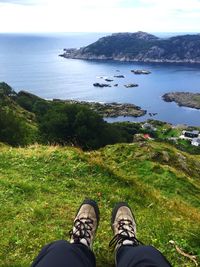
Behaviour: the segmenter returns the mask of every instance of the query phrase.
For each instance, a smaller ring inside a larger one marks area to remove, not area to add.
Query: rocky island
[[[158,38],[157,36],[147,33],[139,31],[135,33],[115,33],[111,35],[101,38],[97,41],[85,47],[78,49],[64,49],[64,53],[59,56],[67,58],[77,59],[94,60],[116,60],[121,61],[144,62],[185,63],[200,63],[200,34],[182,35],[169,38]]]
[[[139,107],[133,104],[123,103],[115,103],[117,102],[109,103],[89,102],[83,101],[69,100],[65,100],[53,99],[53,101],[61,101],[66,103],[77,104],[85,105],[87,106],[98,113],[99,114],[104,117],[109,117],[128,116],[139,117],[144,115],[148,112],[145,110],[143,110]]]
[[[190,107],[191,108],[200,109],[200,93],[196,93],[182,92],[170,92],[172,93],[167,93],[163,95],[163,97],[164,101],[169,102],[175,102],[180,106]]]

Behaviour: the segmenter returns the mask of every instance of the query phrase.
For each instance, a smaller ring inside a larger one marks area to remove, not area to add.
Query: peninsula
[[[89,102],[84,101],[68,100],[53,99],[53,101],[57,101],[66,103],[71,104],[77,104],[87,106],[91,109],[93,110],[103,117],[109,117],[128,116],[137,117],[144,116],[147,112],[147,111],[140,108],[140,107],[133,104],[127,103],[115,103],[117,102],[109,103]]]
[[[116,60],[120,61],[143,62],[183,63],[200,63],[200,34],[193,34],[181,35],[169,38],[158,38],[157,36],[144,32],[139,31],[134,33],[115,33],[111,35],[107,36],[101,38],[95,42],[85,47],[78,49],[70,48],[72,49],[64,49],[64,53],[59,56],[66,58],[76,59],[95,60]]]
[[[200,109],[200,93],[181,92],[170,92],[172,93],[167,93],[163,95],[163,97],[164,101],[169,102],[176,102],[179,106],[183,106],[198,109]]]

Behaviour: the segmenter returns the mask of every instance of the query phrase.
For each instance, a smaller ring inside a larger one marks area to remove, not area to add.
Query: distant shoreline
[[[179,63],[196,64],[200,64],[200,52],[199,48],[200,42],[200,34],[190,34],[180,35],[172,37],[163,38],[144,32],[140,31],[135,33],[129,32],[114,33],[108,36],[103,37],[87,46],[83,47],[79,49],[75,48],[64,49],[64,53],[59,56],[66,58],[76,59],[91,60],[113,60],[118,61],[137,62],[154,63],[152,62],[161,63]]]

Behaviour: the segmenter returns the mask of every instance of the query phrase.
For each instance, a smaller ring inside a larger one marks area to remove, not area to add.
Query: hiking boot
[[[141,243],[136,239],[136,223],[132,212],[130,208],[127,203],[123,202],[119,202],[121,203],[117,203],[113,210],[112,215],[111,224],[112,222],[112,228],[114,235],[113,239],[110,241],[109,246],[111,247],[115,247],[115,250],[118,250],[122,245],[126,245],[137,246]]]
[[[84,200],[80,207],[74,220],[73,229],[69,232],[70,234],[70,239],[71,237],[70,243],[76,243],[83,244],[92,249],[92,245],[99,221],[99,210],[98,206],[96,202],[92,200]]]

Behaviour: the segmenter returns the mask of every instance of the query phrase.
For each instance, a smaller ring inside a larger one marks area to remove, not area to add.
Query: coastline
[[[72,104],[76,104],[85,105],[92,109],[105,118],[112,117],[114,118],[117,117],[121,116],[126,117],[140,117],[146,115],[147,111],[142,109],[142,108],[133,104],[125,103],[118,103],[114,102],[110,103],[95,102],[71,100],[54,99],[50,101],[58,102],[62,102]]]
[[[182,64],[200,64],[200,60],[196,60],[188,59],[180,60],[162,59],[156,59],[148,58],[144,59],[130,58],[125,56],[123,57],[107,57],[103,55],[101,56],[89,55],[91,56],[83,55],[71,55],[64,53],[62,54],[59,55],[59,56],[67,59],[71,59],[88,60],[95,60],[102,61],[104,60],[109,61],[128,62],[147,63],[161,63]]]

